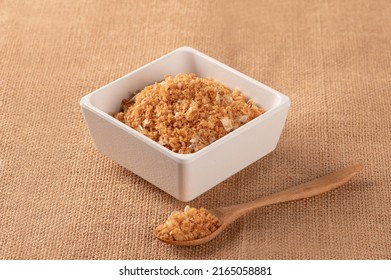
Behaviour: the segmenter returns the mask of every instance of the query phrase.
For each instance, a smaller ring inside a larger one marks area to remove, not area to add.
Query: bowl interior
[[[181,48],[148,64],[129,74],[109,84],[94,92],[90,96],[90,101],[93,106],[106,113],[118,112],[121,108],[121,101],[130,97],[131,93],[143,88],[148,85],[163,80],[165,75],[175,75],[179,73],[194,73],[200,77],[212,77],[231,88],[237,88],[241,90],[245,96],[252,99],[260,106],[266,110],[270,110],[278,106],[281,102],[280,95],[270,88],[252,79],[229,67],[194,50],[186,48]]]

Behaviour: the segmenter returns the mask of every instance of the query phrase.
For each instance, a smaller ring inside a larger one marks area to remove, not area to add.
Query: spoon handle
[[[246,203],[234,206],[235,210],[231,208],[233,215],[231,217],[227,218],[232,221],[244,214],[254,209],[269,205],[285,202],[307,198],[315,196],[335,189],[341,186],[351,179],[356,174],[363,169],[363,165],[359,164],[356,164],[327,175],[302,184],[298,185],[268,196]]]

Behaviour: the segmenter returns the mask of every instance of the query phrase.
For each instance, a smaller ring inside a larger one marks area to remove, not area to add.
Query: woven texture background
[[[261,1],[32,1],[0,0],[0,259],[391,259],[391,253],[391,55],[391,2],[387,0]],[[277,150],[241,171],[190,203],[194,207],[214,208],[248,201],[309,180],[354,163],[363,163],[366,168],[343,188],[314,198],[262,208],[242,218],[215,240],[203,246],[190,248],[177,248],[160,243],[153,238],[152,229],[173,210],[182,209],[187,204],[176,200],[96,151],[84,122],[79,106],[80,97],[181,46],[193,47],[286,94],[291,98],[292,106]]]

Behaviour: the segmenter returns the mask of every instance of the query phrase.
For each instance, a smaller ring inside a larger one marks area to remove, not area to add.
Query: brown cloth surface
[[[0,8],[0,259],[391,259],[391,254],[391,55],[391,2],[387,0],[260,1],[21,1],[1,0]],[[286,94],[291,98],[292,106],[277,149],[188,204],[195,207],[215,208],[248,201],[326,174],[354,163],[364,163],[365,169],[341,189],[314,198],[258,209],[239,220],[214,241],[199,247],[181,248],[166,245],[155,240],[151,231],[173,210],[183,209],[187,203],[178,201],[96,151],[84,122],[79,105],[80,97],[181,46],[191,46]]]

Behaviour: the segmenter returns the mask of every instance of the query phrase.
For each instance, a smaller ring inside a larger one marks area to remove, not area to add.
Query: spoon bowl
[[[222,232],[231,224],[236,220],[247,213],[258,208],[274,204],[312,197],[335,189],[343,185],[364,168],[362,164],[356,164],[327,175],[299,185],[287,189],[262,198],[257,199],[253,201],[227,207],[219,208],[209,211],[212,213],[220,220],[221,226],[209,235],[205,237],[197,239],[184,241],[174,241],[161,239],[156,236],[157,239],[168,244],[179,246],[194,246],[203,244],[210,241],[216,237]]]

